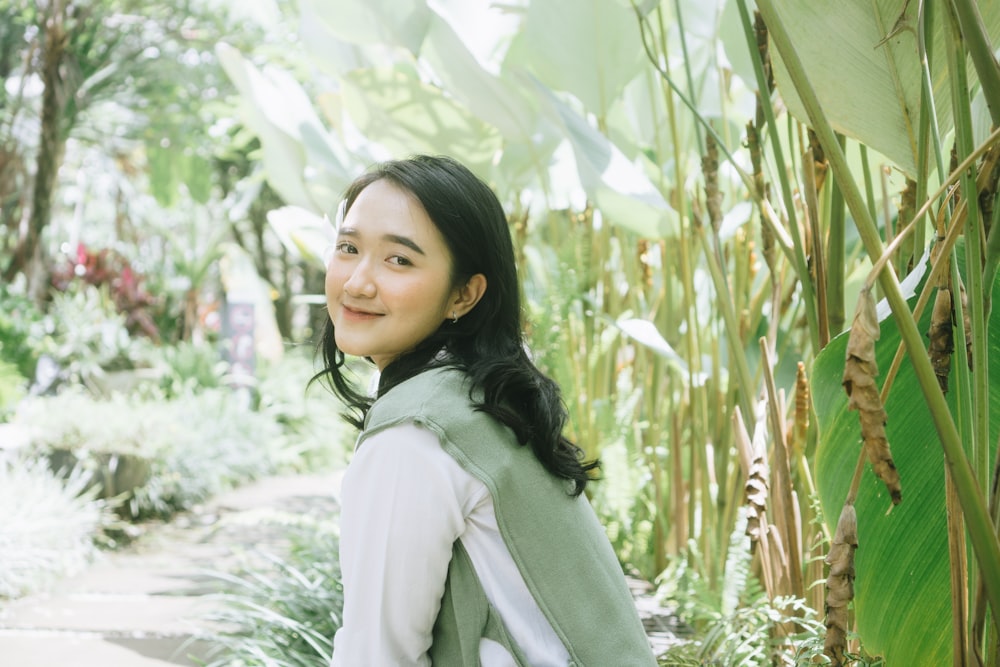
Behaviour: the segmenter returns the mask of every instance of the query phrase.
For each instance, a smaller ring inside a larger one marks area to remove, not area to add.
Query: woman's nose
[[[348,295],[356,297],[367,297],[374,296],[376,289],[372,270],[369,261],[365,259],[361,259],[354,264],[348,278],[344,283],[344,290]]]

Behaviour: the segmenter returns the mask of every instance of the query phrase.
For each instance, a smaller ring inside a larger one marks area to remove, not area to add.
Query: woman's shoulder
[[[388,421],[396,421],[403,418],[411,417],[462,407],[464,402],[471,404],[469,378],[465,371],[453,366],[438,366],[424,370],[397,384],[376,400],[368,414],[366,429]]]

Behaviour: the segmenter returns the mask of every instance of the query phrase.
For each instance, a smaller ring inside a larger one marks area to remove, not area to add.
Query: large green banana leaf
[[[504,64],[507,68],[522,68],[530,72],[546,85],[554,89],[573,93],[591,113],[604,118],[626,84],[638,75],[645,61],[638,23],[632,10],[607,0],[546,0],[529,4],[521,30],[513,41]]]
[[[416,69],[408,65],[400,64],[392,67],[367,68],[351,72],[341,79],[344,106],[353,121],[366,137],[383,145],[396,155],[403,156],[417,152],[446,153],[464,162],[479,173],[488,173],[490,164],[501,143],[499,132],[473,115],[438,88],[422,81]]]
[[[916,174],[920,102],[921,76],[915,28],[918,8],[922,3],[905,0],[810,0],[772,0],[832,127],[885,155],[910,176]],[[952,127],[950,90],[947,78],[943,25],[945,8],[942,3],[934,3],[931,77],[940,134],[945,137]],[[775,81],[789,111],[808,125],[808,119],[776,50],[772,50]],[[1000,1],[977,3],[993,44],[1000,43]],[[970,80],[975,81],[975,71],[970,67]]]
[[[857,501],[859,545],[856,555],[855,607],[858,632],[868,653],[884,655],[888,665],[947,665],[952,663],[950,572],[946,527],[943,452],[910,364],[905,359],[886,403],[888,418],[886,430],[902,485],[902,502],[893,508],[886,489],[867,466]],[[841,385],[847,337],[846,333],[833,340],[815,359],[812,374],[812,393],[819,424],[819,442],[816,458],[817,487],[827,524],[835,525],[848,489],[861,446],[858,412],[848,411],[846,395]],[[994,316],[988,344],[991,414],[1000,414],[1000,333]],[[881,383],[901,338],[892,318],[881,322],[881,336],[876,348]],[[953,413],[958,384],[953,367],[949,400]],[[996,444],[999,419],[992,419],[989,442]],[[928,317],[924,316],[920,329],[927,332]]]
[[[300,10],[305,23],[314,21],[339,41],[361,45],[389,43],[401,46],[415,55],[419,51],[431,19],[432,13],[424,0],[375,0],[330,2],[326,0],[303,0]]]
[[[287,203],[320,212],[326,212],[335,208],[341,190],[354,176],[353,160],[338,140],[327,131],[315,112],[311,101],[300,85],[290,74],[276,68],[259,69],[236,49],[224,43],[217,45],[217,53],[221,64],[240,93],[240,109],[244,123],[259,137],[262,146],[263,164],[269,181]]]

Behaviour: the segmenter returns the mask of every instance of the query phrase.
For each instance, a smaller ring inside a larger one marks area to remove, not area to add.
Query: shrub
[[[152,346],[148,340],[130,336],[126,323],[126,316],[117,312],[106,287],[83,285],[69,292],[55,294],[46,319],[47,337],[43,349],[61,369],[61,379],[98,388],[101,380],[107,372],[134,369],[145,365]]]
[[[220,358],[219,350],[214,346],[182,341],[176,344],[159,348],[150,361],[157,372],[160,387],[167,398],[175,398],[188,394],[198,393],[205,390],[222,387],[230,366]]]
[[[298,347],[287,353],[280,363],[266,365],[259,369],[257,410],[280,424],[285,435],[285,442],[279,453],[278,465],[285,469],[325,469],[346,464],[346,455],[357,433],[341,418],[342,404],[321,384],[306,386],[308,379],[316,373],[310,350]]]
[[[3,519],[0,529],[0,598],[12,598],[45,588],[59,578],[73,574],[87,563],[95,551],[94,538],[108,521],[103,505],[84,492],[86,477],[76,472],[60,480],[40,460],[0,459],[0,515]]]
[[[220,389],[163,400],[148,400],[116,394],[99,400],[76,388],[51,397],[35,397],[23,402],[19,417],[32,432],[34,445],[49,456],[55,468],[65,468],[64,461],[90,472],[87,484],[100,487],[99,492],[106,497],[118,496],[124,503],[121,510],[130,518],[165,517],[191,506],[220,491],[271,471],[283,440],[280,427],[268,417],[241,407],[233,393]],[[128,485],[116,473],[123,461],[135,468],[141,460],[147,467],[146,475],[127,475]]]
[[[59,292],[72,291],[80,284],[101,288],[110,297],[116,312],[121,314],[130,334],[140,334],[158,342],[160,336],[152,316],[157,302],[143,287],[144,276],[135,271],[127,258],[112,249],[106,248],[98,250],[90,249],[80,242],[73,257],[53,272],[53,285]]]

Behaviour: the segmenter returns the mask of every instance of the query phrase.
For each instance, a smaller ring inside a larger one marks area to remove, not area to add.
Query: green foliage
[[[288,349],[280,362],[263,365],[258,369],[259,380],[256,389],[257,399],[256,410],[278,424],[282,430],[282,445],[277,450],[275,464],[283,469],[304,470],[326,469],[343,465],[357,433],[341,418],[342,404],[321,384],[307,385],[307,381],[318,371],[310,349],[305,347]]]
[[[42,313],[32,301],[7,285],[0,285],[0,359],[14,364],[18,372],[25,378],[33,378],[40,351],[39,346],[41,335],[41,327]]]
[[[149,483],[138,489],[130,504],[132,516],[160,515],[166,517],[176,511],[185,509],[239,483],[254,479],[274,470],[276,455],[284,441],[279,425],[266,416],[246,409],[229,390],[220,390],[185,396],[171,402],[160,417],[168,424],[176,424],[160,437],[158,449],[162,454],[154,459]]]
[[[831,125],[839,131],[882,153],[911,177],[916,177],[921,139],[918,134],[923,115],[933,113],[940,137],[952,132],[954,120],[947,60],[941,56],[921,60],[915,45],[916,20],[913,29],[896,30],[895,22],[905,14],[905,3],[888,2],[876,8],[863,0],[849,0],[838,4],[836,11],[793,0],[775,0],[774,4],[786,26],[796,26],[792,34],[798,57],[809,73]],[[810,122],[781,59],[773,50],[775,79],[790,112],[805,124]],[[994,3],[976,3],[983,32],[995,42],[1000,36],[1000,6]],[[947,21],[930,20],[925,38],[929,52],[942,55],[946,49]],[[923,66],[928,68],[933,108],[924,107],[922,100]],[[868,99],[865,105],[853,104],[852,99]],[[966,93],[982,98],[982,93],[972,90]],[[984,108],[981,121],[989,122]]]
[[[661,665],[717,665],[721,667],[772,664],[813,664],[822,657],[825,627],[815,612],[803,600],[779,596],[771,600],[750,572],[751,560],[748,537],[744,534],[745,518],[742,512],[732,535],[721,588],[716,586],[697,565],[704,560],[697,552],[697,543],[692,541],[690,558],[676,558],[660,577],[659,593],[695,631],[693,638],[668,650],[659,660]]]
[[[220,491],[273,470],[277,450],[284,443],[280,426],[267,416],[245,409],[231,391],[220,389],[185,395],[177,398],[148,400],[116,394],[99,400],[79,390],[67,391],[53,397],[37,397],[25,402],[19,416],[24,425],[32,430],[36,447],[45,452],[60,452],[92,471],[94,483],[100,482],[107,495],[122,495],[123,510],[132,519],[154,516],[165,517],[191,506]],[[109,466],[125,458],[145,461],[149,473],[140,476],[125,488],[106,482]]]
[[[19,373],[17,366],[5,360],[0,355],[0,423],[2,423],[26,393],[27,379]],[[2,353],[2,344],[0,344],[0,353]]]
[[[175,398],[222,386],[229,368],[228,364],[220,358],[219,351],[215,346],[193,343],[189,341],[181,341],[175,344],[161,347],[151,359],[151,365],[155,369],[159,387],[163,392],[165,398]]]
[[[235,485],[277,470],[323,469],[344,461],[350,438],[348,427],[338,416],[334,398],[317,386],[306,391],[305,384],[315,370],[304,354],[291,353],[282,361],[261,367],[255,393],[256,405],[247,405],[247,397],[224,386],[224,367],[211,347],[187,344],[159,349],[150,355],[154,377],[127,394],[115,391],[95,394],[73,385],[56,395],[31,397],[22,403],[18,417],[22,425],[33,432],[33,445],[48,454],[57,468],[81,465],[106,497],[118,497],[122,513],[130,518],[167,517]]]
[[[332,639],[341,622],[343,599],[336,533],[328,523],[313,524],[305,523],[291,532],[291,550],[285,557],[271,556],[261,565],[233,574],[218,574],[225,592],[219,596],[223,609],[208,619],[230,629],[210,637],[218,654],[205,667],[327,667],[332,656]]]
[[[95,539],[108,520],[103,505],[85,491],[87,476],[76,470],[65,478],[55,476],[41,459],[0,458],[0,575],[0,598],[12,598],[45,589],[58,579],[75,573],[85,565],[95,552]]]
[[[855,505],[858,517],[859,547],[855,555],[856,625],[868,648],[885,656],[890,664],[947,664],[952,659],[951,627],[944,620],[951,619],[951,582],[944,497],[944,472],[939,444],[927,434],[935,432],[932,418],[921,398],[911,364],[903,362],[884,407],[889,415],[885,430],[901,477],[903,502],[892,508],[885,486],[867,469]],[[847,409],[847,397],[840,383],[847,341],[846,334],[836,339],[816,358],[813,387],[818,423],[824,434],[817,451],[818,493],[828,516],[838,515],[860,452],[858,414]],[[891,317],[881,322],[881,335],[876,345],[877,363],[884,379],[900,341],[899,331]],[[995,325],[990,330],[988,353],[992,413],[1000,410],[997,361],[1000,357],[1000,332]],[[994,419],[990,439],[994,457],[999,425]],[[949,402],[955,410],[956,392],[949,392]],[[930,320],[926,316],[919,325],[926,332]],[[922,627],[918,634],[908,631],[915,625]]]
[[[150,344],[131,337],[126,324],[127,317],[118,311],[106,288],[80,284],[77,289],[55,294],[46,319],[46,338],[42,347],[60,367],[64,379],[93,387],[98,387],[108,371],[130,370],[144,364],[144,357],[150,349]]]

